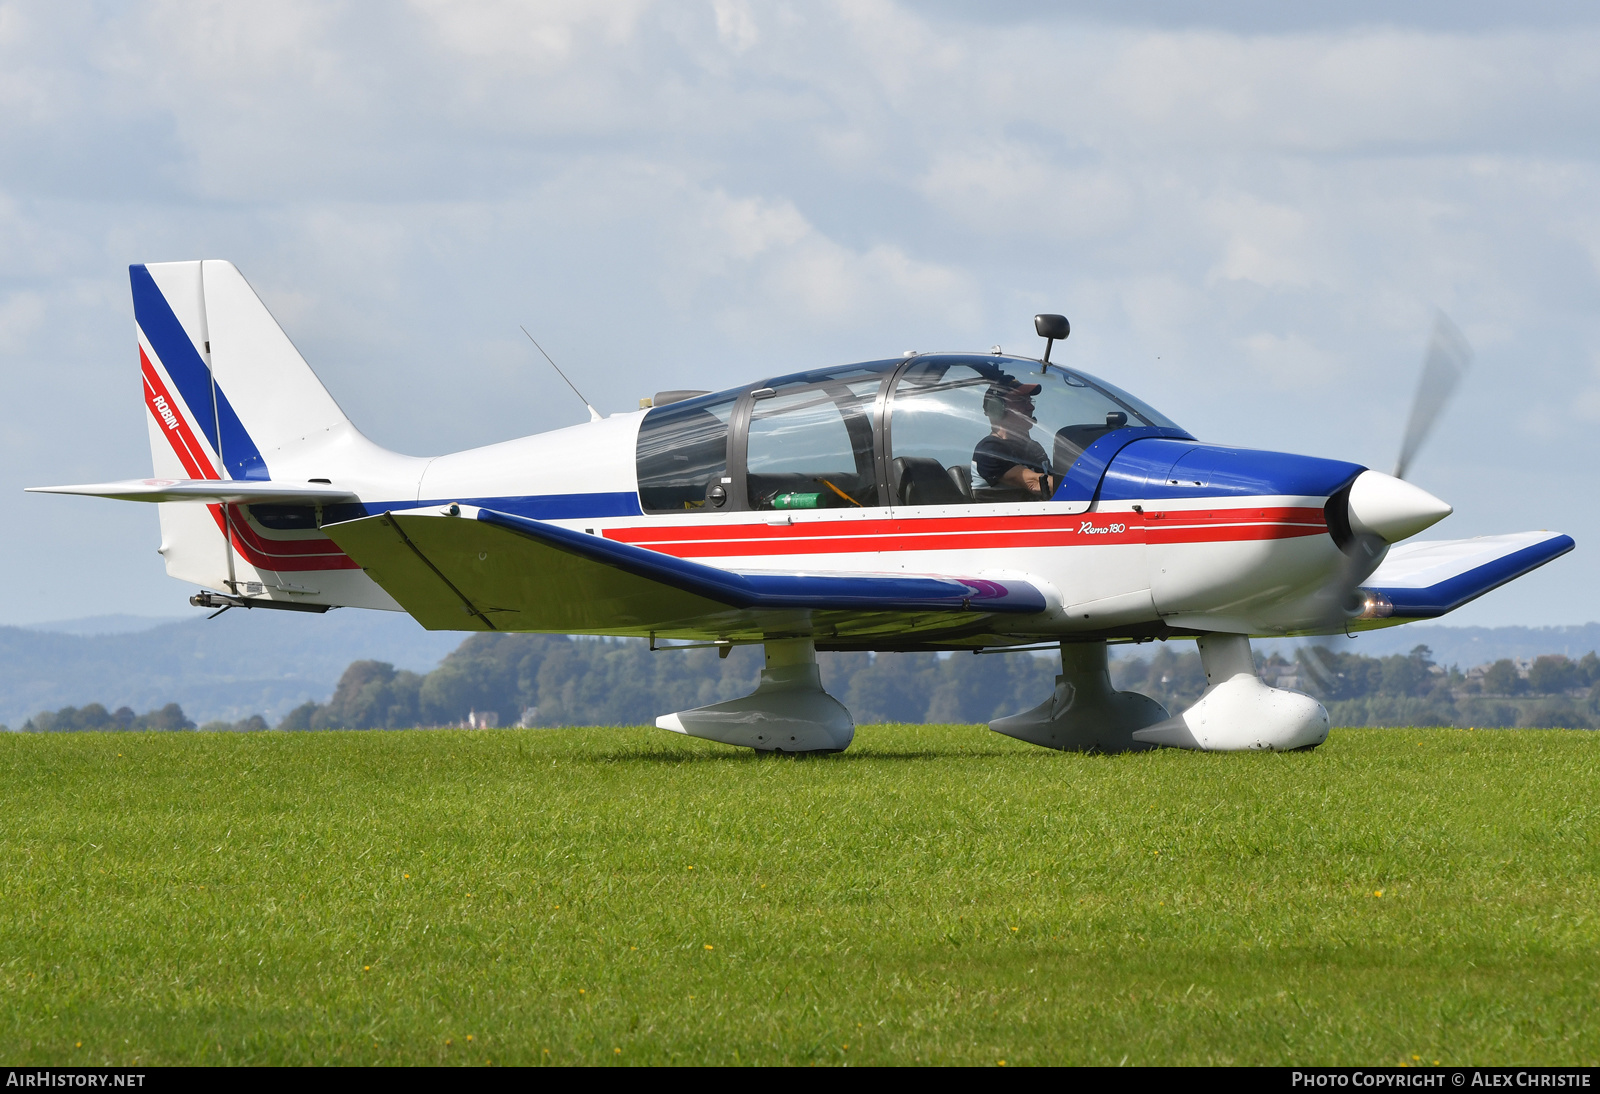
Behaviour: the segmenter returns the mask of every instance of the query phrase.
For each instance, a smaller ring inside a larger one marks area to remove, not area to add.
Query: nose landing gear
[[[1133,739],[1151,744],[1212,751],[1266,750],[1285,751],[1314,748],[1326,740],[1330,725],[1329,714],[1317,700],[1306,695],[1267,686],[1257,676],[1247,636],[1214,634],[1201,637],[1197,642],[1209,685],[1199,700],[1180,715],[1133,733]]]

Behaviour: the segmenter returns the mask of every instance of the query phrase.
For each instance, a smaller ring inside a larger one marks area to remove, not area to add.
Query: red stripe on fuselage
[[[220,504],[211,504],[207,506],[224,535],[231,526],[233,546],[251,566],[276,572],[293,572],[360,568],[328,538],[289,540],[266,539],[255,532],[238,506],[229,506],[229,516],[225,521]],[[215,468],[141,346],[140,355],[147,407],[168,439],[189,477],[200,480],[221,480]],[[171,419],[160,412],[164,404]]]
[[[881,520],[809,521],[792,525],[749,524],[614,528],[605,530],[606,537],[678,557],[708,557],[1058,547],[1110,544],[1232,542],[1295,538],[1326,533],[1324,510],[1311,507],[1251,507],[1234,509],[1140,513],[904,518]]]
[[[270,539],[260,535],[250,526],[241,506],[229,506],[230,520],[236,545],[251,564],[278,571],[297,571],[359,568],[356,563],[326,537],[289,540]]]

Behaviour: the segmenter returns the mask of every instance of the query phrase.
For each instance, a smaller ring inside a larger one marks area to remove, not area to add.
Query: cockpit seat
[[[892,464],[892,474],[896,486],[895,495],[904,505],[964,504],[970,500],[960,489],[952,474],[936,459],[925,457],[897,457]]]
[[[973,500],[972,476],[970,466],[952,465],[947,470],[948,475],[962,496],[963,500],[969,502]]]

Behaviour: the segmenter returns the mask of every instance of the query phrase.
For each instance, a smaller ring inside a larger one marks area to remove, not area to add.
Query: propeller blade
[[[1343,549],[1344,559],[1338,570],[1329,577],[1321,592],[1322,615],[1319,628],[1328,632],[1344,631],[1352,620],[1371,608],[1359,591],[1361,584],[1377,566],[1388,546],[1382,538],[1369,532],[1355,535]]]
[[[1396,478],[1404,478],[1414,458],[1433,427],[1440,413],[1469,367],[1473,355],[1471,347],[1460,330],[1441,310],[1436,316],[1436,321],[1425,359],[1423,370],[1413,402],[1395,473]]]
[[[1307,670],[1307,674],[1315,683],[1324,698],[1336,695],[1338,688],[1337,677],[1330,662],[1334,651],[1329,648],[1325,639],[1303,646],[1297,651],[1296,658],[1299,665]],[[1310,688],[1302,688],[1304,692]]]
[[[1394,481],[1403,477],[1471,363],[1472,351],[1460,329],[1440,310],[1436,318],[1402,444],[1398,465],[1393,478],[1368,470],[1328,501],[1328,527],[1344,557],[1313,598],[1316,633],[1331,634],[1346,630],[1353,619],[1386,617],[1394,609],[1384,596],[1362,588],[1362,584],[1380,564],[1391,543],[1407,538],[1450,513],[1449,506],[1410,484]]]

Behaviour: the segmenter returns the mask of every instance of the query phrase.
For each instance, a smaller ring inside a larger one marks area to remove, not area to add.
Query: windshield
[[[916,361],[897,381],[890,411],[891,475],[895,503],[908,505],[1041,500],[1049,499],[1070,467],[1090,444],[1114,430],[1129,427],[1173,426],[1170,420],[1126,393],[1083,374],[1051,366],[1042,370],[1037,362],[1008,358],[949,357]]]
[[[1058,371],[1071,378],[1098,389],[1123,406],[1146,425],[1167,428],[1181,428],[1174,422],[1134,396],[1121,389],[1098,378],[1085,374],[1050,366],[1051,372]],[[1141,424],[1130,420],[1130,425]]]

